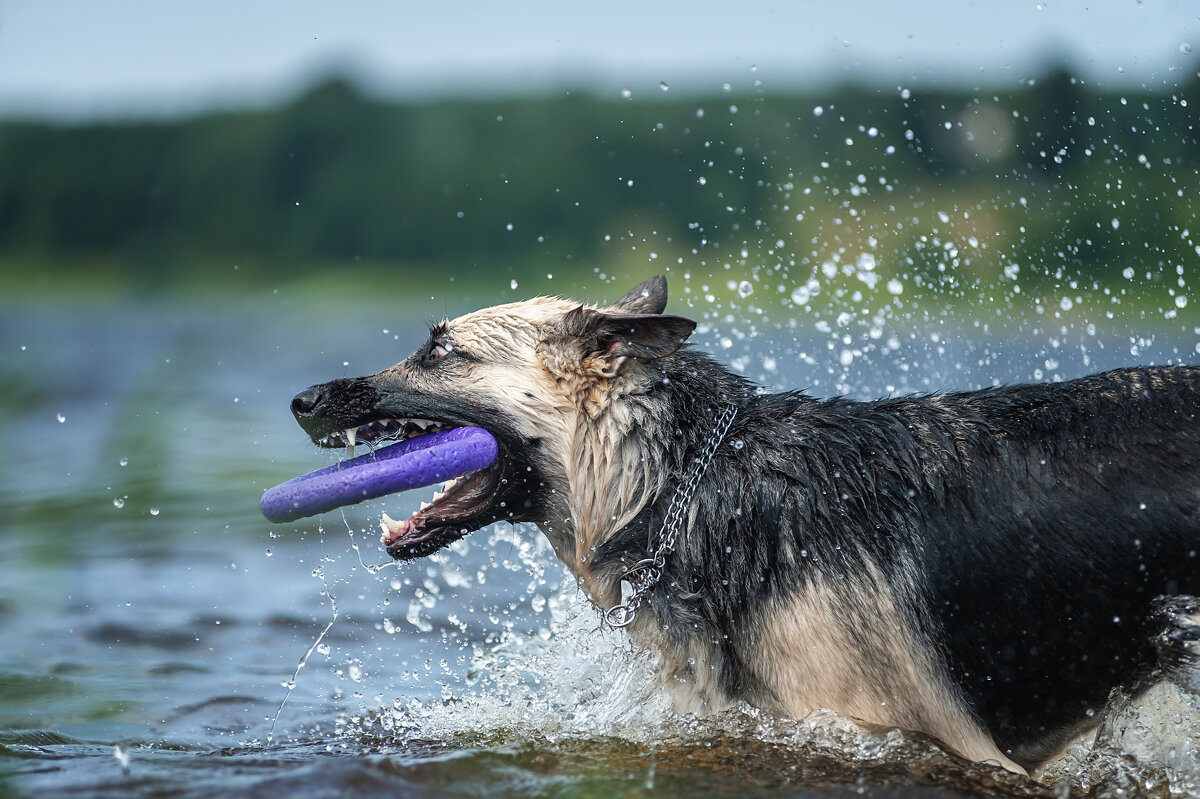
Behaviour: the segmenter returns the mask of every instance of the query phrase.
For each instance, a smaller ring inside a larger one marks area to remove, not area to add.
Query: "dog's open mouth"
[[[388,418],[372,420],[358,426],[332,432],[316,441],[319,446],[332,448],[345,446],[352,455],[356,444],[365,444],[373,447],[378,444],[402,441],[432,432],[449,429],[458,426],[436,420],[412,418]]]
[[[496,461],[484,469],[446,480],[434,494],[431,501],[425,502],[407,518],[397,521],[385,513],[380,524],[383,532],[381,540],[393,558],[404,559],[422,557],[444,547],[472,531],[505,516],[497,512],[504,504],[500,499],[507,459],[502,445]],[[319,446],[331,448],[344,447],[351,456],[359,443],[373,448],[463,426],[443,420],[402,417],[372,419],[356,426],[334,431],[314,440]]]

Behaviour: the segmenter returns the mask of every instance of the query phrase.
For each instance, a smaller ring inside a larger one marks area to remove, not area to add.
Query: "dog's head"
[[[612,306],[597,308],[547,296],[488,308],[434,325],[426,342],[406,360],[371,376],[336,380],[309,388],[295,397],[291,408],[301,426],[320,446],[344,447],[352,440],[369,444],[411,437],[435,429],[477,425],[491,433],[500,445],[496,463],[468,477],[447,483],[433,501],[404,522],[384,521],[384,542],[393,558],[404,559],[424,556],[496,520],[545,522],[550,516],[575,513],[566,496],[593,464],[579,462],[595,457],[584,443],[597,426],[628,427],[628,418],[621,418],[624,397],[648,390],[652,380],[645,364],[675,352],[696,327],[694,321],[662,313],[666,303],[666,282],[661,276],[645,280]]]

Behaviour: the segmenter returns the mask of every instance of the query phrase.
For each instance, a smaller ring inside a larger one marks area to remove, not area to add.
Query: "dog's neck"
[[[570,525],[570,545],[565,541],[556,550],[594,602],[601,604],[620,594],[619,582],[599,574],[593,567],[596,550],[616,532],[630,526],[642,511],[659,496],[674,468],[669,447],[650,433],[656,429],[648,417],[649,407],[641,396],[646,386],[640,386],[638,393],[610,394],[598,413],[580,413],[565,454],[564,470],[566,481],[566,517]]]
[[[740,378],[727,373],[729,385],[695,384],[698,370],[688,367],[688,359],[702,355],[688,353],[658,362],[655,369],[636,375],[637,379],[608,386],[602,403],[579,415],[564,453],[563,471],[567,488],[558,521],[541,525],[557,553],[595,604],[605,609],[621,599],[622,560],[639,559],[647,555],[650,509],[672,489],[672,477],[684,471],[686,453],[699,450],[709,429],[700,418],[693,418],[698,407],[707,412],[747,392],[748,385]]]

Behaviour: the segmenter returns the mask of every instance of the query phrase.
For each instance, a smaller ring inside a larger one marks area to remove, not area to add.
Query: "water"
[[[1136,703],[1117,696],[1103,721],[1099,744],[1074,748],[1037,783],[959,761],[927,741],[822,715],[798,722],[772,718],[745,707],[705,720],[676,717],[654,682],[654,663],[619,634],[603,630],[536,530],[503,525],[476,533],[434,558],[397,567],[385,561],[374,526],[381,511],[412,507],[425,492],[389,498],[292,525],[270,525],[256,510],[262,489],[335,458],[308,445],[285,409],[295,390],[334,376],[372,372],[397,360],[420,340],[428,312],[358,304],[353,309],[295,303],[275,297],[217,308],[124,303],[102,308],[8,307],[0,317],[0,433],[8,444],[0,469],[0,795],[54,796],[375,795],[958,797],[963,796],[1184,796],[1200,786],[1200,720],[1194,698],[1166,685]],[[936,323],[883,348],[863,351],[869,330],[847,345],[841,336],[858,322],[788,329],[785,318],[747,334],[740,302],[762,301],[768,289],[733,283],[722,311],[704,312],[700,343],[751,376],[772,384],[865,396],[1075,375],[1132,362],[1163,362],[1193,351],[1187,328],[1168,328],[1135,342],[1121,325],[1064,334],[1007,330],[999,337]],[[439,298],[436,314],[464,311],[494,298]],[[703,307],[698,280],[675,292]]]

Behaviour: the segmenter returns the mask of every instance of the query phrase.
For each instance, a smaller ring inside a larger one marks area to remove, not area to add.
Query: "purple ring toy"
[[[418,436],[292,479],[265,491],[260,502],[262,514],[272,522],[287,522],[400,491],[424,486],[480,470],[492,464],[498,455],[498,444],[490,433],[478,427],[462,427]]]

